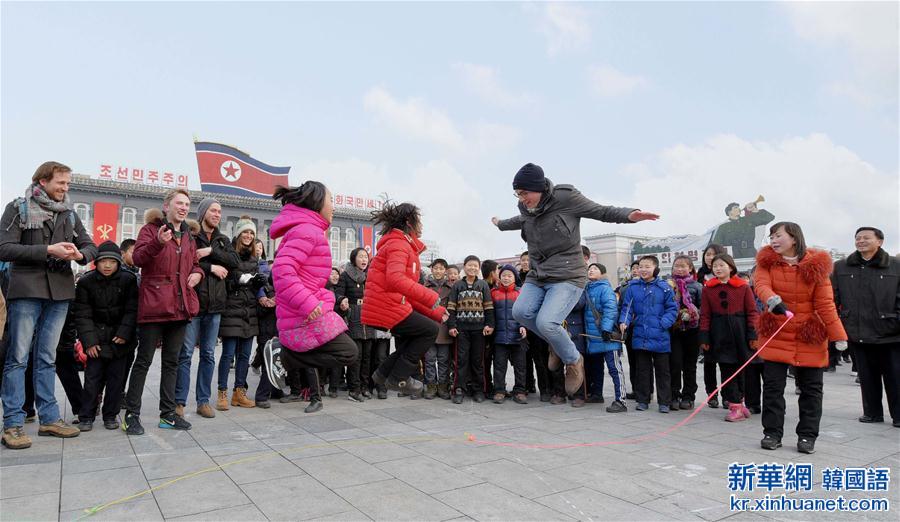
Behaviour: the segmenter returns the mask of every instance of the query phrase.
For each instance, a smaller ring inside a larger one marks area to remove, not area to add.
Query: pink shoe
[[[745,406],[743,402],[740,405],[740,410],[745,419],[750,419],[751,417],[751,413],[749,409]]]
[[[746,420],[746,418],[741,410],[742,405],[738,404],[729,404],[729,412],[724,420],[730,422],[737,422],[741,421]]]

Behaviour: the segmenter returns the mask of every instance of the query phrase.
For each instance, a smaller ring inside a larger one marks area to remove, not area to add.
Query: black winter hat
[[[119,246],[114,242],[109,240],[100,244],[98,248],[98,253],[94,260],[96,262],[102,259],[109,258],[115,259],[121,265],[123,262]]]
[[[545,180],[544,173],[541,167],[532,163],[528,163],[521,167],[514,178],[513,185],[514,190],[524,190],[534,192],[543,192],[545,189]]]

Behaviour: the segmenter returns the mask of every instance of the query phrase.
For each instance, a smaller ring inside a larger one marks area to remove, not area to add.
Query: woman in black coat
[[[347,368],[347,378],[349,389],[349,399],[358,402],[371,398],[367,381],[370,374],[369,356],[374,338],[374,330],[364,325],[361,320],[361,316],[369,257],[365,249],[357,248],[350,253],[350,262],[342,273],[334,290],[336,297],[335,308],[337,312],[346,314],[348,322],[350,337],[356,342],[359,352],[357,362]]]
[[[255,402],[246,396],[248,371],[253,338],[259,334],[257,303],[257,292],[264,283],[266,276],[259,274],[259,263],[255,253],[255,243],[256,229],[254,224],[247,216],[242,216],[235,226],[237,234],[233,241],[234,247],[240,259],[238,267],[230,271],[226,280],[228,293],[226,307],[222,313],[218,335],[222,338],[222,351],[218,365],[218,397],[216,407],[220,411],[228,409],[227,393],[229,372],[232,359],[236,357],[234,390],[230,405],[240,407],[255,407]]]

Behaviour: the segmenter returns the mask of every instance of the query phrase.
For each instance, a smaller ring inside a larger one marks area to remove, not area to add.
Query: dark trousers
[[[115,419],[119,411],[122,391],[121,384],[131,356],[123,356],[114,358],[88,358],[83,391],[82,407],[79,413],[79,419],[83,422],[93,422],[96,416],[99,396],[103,392],[102,417],[104,421]]]
[[[738,404],[742,403],[744,396],[744,376],[738,375],[722,388],[721,392],[724,401],[730,403]],[[736,372],[740,368],[739,364],[718,363],[723,383]]]
[[[360,393],[364,387],[362,382],[367,381],[370,371],[370,356],[372,340],[353,339],[357,346],[358,356],[357,361],[351,365],[347,365],[347,382],[350,392]]]
[[[714,362],[709,360],[708,353],[707,356],[704,360],[703,366],[704,372],[704,382],[707,396],[715,391],[719,384],[717,372],[717,364]],[[718,393],[711,398],[714,399],[718,399]]]
[[[900,372],[900,343],[882,344],[877,345],[852,343],[852,348],[856,361],[862,397],[864,415],[875,417],[883,417],[883,389],[886,393],[889,411],[894,422],[900,421]]]
[[[755,362],[748,365],[744,371],[744,389],[745,405],[749,408],[757,408],[761,410],[761,399],[762,391],[763,369],[764,365],[760,362]]]
[[[683,400],[694,402],[698,387],[697,382],[697,360],[699,353],[698,329],[671,332],[671,343],[670,366],[672,397],[674,401]]]
[[[482,366],[484,369],[483,387],[486,393],[494,389],[493,382],[492,366],[494,358],[494,350],[493,335],[485,337],[484,356]],[[473,380],[470,384],[470,387],[474,389],[476,386],[476,381]]]
[[[370,370],[368,374],[368,386],[371,390],[377,387],[372,379],[372,375],[384,362],[387,358],[390,350],[391,339],[375,339],[371,348],[370,359]]]
[[[486,394],[485,369],[484,364],[485,338],[481,330],[458,330],[456,346],[456,352],[454,356],[454,369],[455,377],[453,385],[453,390],[466,387],[467,383],[472,385],[473,392],[480,391]]]
[[[638,385],[635,391],[637,403],[649,404],[655,373],[655,378],[658,404],[668,406],[671,402],[671,385],[669,371],[669,353],[660,353],[637,349],[634,351],[638,364]]]
[[[320,393],[319,375],[316,370],[347,366],[354,363],[358,355],[357,345],[346,333],[342,333],[338,337],[319,347],[305,352],[297,352],[283,347],[281,352],[282,362],[289,375],[299,371],[307,379],[311,392],[311,397],[318,398]]]
[[[526,354],[526,387],[530,388],[534,387],[535,383],[533,376],[529,385],[528,378],[532,365],[535,371],[537,382],[537,390],[542,394],[555,394],[559,391],[556,386],[552,383],[551,374],[547,366],[549,354],[549,344],[539,336],[530,331],[527,331],[528,350]]]
[[[493,373],[493,383],[494,393],[506,393],[506,387],[507,364],[508,362],[512,365],[514,374],[514,381],[513,394],[526,393],[525,382],[525,359],[526,347],[520,342],[519,344],[494,344]]]
[[[186,321],[161,323],[145,323],[140,325],[140,339],[136,357],[130,377],[128,391],[126,397],[126,406],[128,413],[140,415],[142,403],[142,396],[145,385],[146,377],[153,360],[157,345],[162,340],[161,369],[159,399],[160,417],[167,417],[175,414],[176,405],[175,392],[177,376],[178,357],[183,343],[187,325]]]
[[[417,312],[413,311],[410,316],[391,328],[395,341],[395,351],[388,356],[378,369],[379,374],[386,377],[392,377],[397,381],[404,381],[418,371],[420,361],[429,348],[434,345],[439,329],[438,323]]]
[[[818,437],[822,408],[824,368],[795,367],[795,381],[801,392],[798,399],[799,413],[799,419],[796,429],[797,436],[814,440]],[[784,392],[789,364],[767,361],[764,362],[763,375],[764,382],[763,395],[762,424],[764,429],[764,434],[781,440],[784,432],[785,402]]]
[[[75,361],[73,350],[57,350],[56,355],[56,374],[63,388],[67,398],[71,406],[73,415],[78,415],[81,410],[83,404],[82,400],[83,388],[78,369],[80,364]],[[33,350],[29,355],[29,363],[25,375],[25,401],[22,407],[28,417],[36,414],[34,408],[33,358]]]

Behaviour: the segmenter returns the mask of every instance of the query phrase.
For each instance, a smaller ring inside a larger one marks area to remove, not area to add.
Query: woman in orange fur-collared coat
[[[796,223],[780,222],[770,228],[770,244],[759,251],[754,279],[757,295],[769,308],[760,318],[758,328],[761,344],[770,342],[762,352],[764,384],[762,420],[765,435],[761,443],[762,448],[773,450],[782,445],[785,408],[784,391],[788,366],[795,366],[795,376],[799,391],[798,452],[813,453],[822,411],[823,373],[828,361],[828,340],[845,343],[847,337],[836,311],[830,279],[832,260],[828,253],[807,248],[801,228]],[[788,310],[795,315],[777,336],[769,340],[785,320]]]

